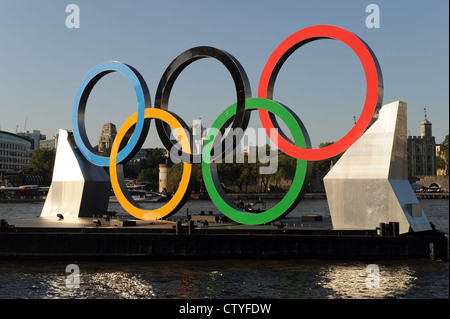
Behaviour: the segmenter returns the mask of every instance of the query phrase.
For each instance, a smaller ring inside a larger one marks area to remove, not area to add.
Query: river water
[[[74,298],[93,299],[204,298],[218,299],[277,298],[302,299],[383,299],[388,298],[411,299],[449,299],[449,261],[413,260],[392,261],[384,260],[372,261],[373,265],[360,261],[298,260],[197,260],[122,261],[108,262],[90,261],[14,262],[6,261],[0,262],[0,299],[70,299]],[[449,200],[420,200],[430,221],[434,223],[439,230],[449,233]],[[0,204],[0,218],[8,220],[38,216],[42,208],[42,204],[33,204]],[[301,214],[322,214],[328,217],[329,213],[326,200],[304,200],[289,216],[301,216]],[[181,216],[186,214],[186,207],[191,211],[210,210],[217,211],[211,201],[191,201],[177,214]],[[70,264],[75,264],[79,272],[77,285],[68,285],[66,281],[70,277],[65,268]],[[110,209],[121,215],[127,215],[118,204],[110,204]],[[147,208],[155,207],[162,204],[148,203]],[[276,202],[267,202],[269,207]],[[370,272],[375,267],[378,272]]]

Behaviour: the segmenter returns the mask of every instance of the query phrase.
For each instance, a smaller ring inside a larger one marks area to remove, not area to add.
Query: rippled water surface
[[[80,269],[79,288],[67,286],[66,281],[68,275],[65,271],[68,262],[0,263],[0,298],[7,298],[153,298],[316,298],[449,298],[448,262],[432,262],[427,260],[402,262],[378,262],[379,272],[379,282],[378,287],[367,285],[368,275],[366,271],[367,263],[357,262],[335,262],[311,260],[222,260],[196,261],[192,261],[101,262],[76,262]]]
[[[62,262],[0,262],[0,298],[25,298],[29,299],[78,298],[130,299],[153,298],[299,298],[325,299],[368,298],[449,299],[449,261],[414,260],[398,261],[373,261],[379,271],[374,282],[373,273],[367,271],[368,262],[351,261],[303,260],[241,260],[127,261],[94,262],[73,260]],[[421,202],[430,220],[440,229],[448,233],[449,200],[422,200]],[[0,204],[0,218],[10,219],[38,216],[43,204]],[[303,201],[292,214],[313,213],[329,214],[326,201],[321,200]],[[68,274],[64,271],[69,263],[76,264],[79,268],[79,288],[67,286]],[[188,202],[190,211],[215,209],[209,201]],[[111,207],[122,214],[119,207]]]

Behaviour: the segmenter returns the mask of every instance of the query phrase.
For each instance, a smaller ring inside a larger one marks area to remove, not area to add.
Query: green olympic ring
[[[214,144],[214,140],[220,130],[236,112],[237,104],[235,103],[220,114],[213,124],[206,139],[203,150],[202,170],[205,186],[211,199],[217,208],[224,214],[231,219],[242,224],[253,225],[268,223],[290,213],[296,206],[304,193],[304,184],[305,178],[308,174],[308,161],[297,159],[296,169],[292,184],[285,196],[278,204],[264,212],[253,214],[241,210],[233,203],[228,199],[220,185],[215,162],[211,162],[211,151]],[[245,104],[245,110],[254,110],[261,109],[266,110],[279,117],[287,126],[294,138],[295,146],[304,148],[307,147],[301,127],[303,126],[292,114],[289,109],[278,103],[271,100],[260,98],[247,98]]]

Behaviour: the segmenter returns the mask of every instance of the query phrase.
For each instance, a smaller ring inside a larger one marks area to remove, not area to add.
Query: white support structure
[[[87,161],[75,145],[72,132],[60,129],[53,174],[52,183],[40,216],[42,217],[47,216],[56,217],[58,213],[65,217],[89,217],[106,214],[108,208],[109,198],[111,191],[111,185],[109,177],[104,168],[99,166],[94,165]]]
[[[431,230],[430,224],[408,180],[407,171],[407,106],[405,102],[398,101],[382,106],[377,120],[342,156],[325,177],[324,182],[332,221],[334,229],[375,229],[380,223],[399,222],[399,234],[405,233]]]

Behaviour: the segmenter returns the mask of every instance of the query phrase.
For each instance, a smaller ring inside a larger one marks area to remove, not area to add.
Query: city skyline
[[[448,132],[448,2],[423,3],[418,1],[376,1],[380,11],[380,28],[368,28],[366,7],[373,2],[348,1],[344,3],[317,1],[313,3],[256,1],[237,2],[197,1],[134,2],[76,1],[80,11],[80,27],[69,29],[66,25],[68,3],[1,1],[0,9],[0,130],[11,132],[26,130],[39,130],[50,139],[60,128],[72,129],[71,119],[74,96],[83,78],[93,67],[105,61],[118,60],[136,68],[146,80],[153,104],[158,82],[168,64],[181,52],[198,45],[211,45],[229,52],[240,61],[249,78],[253,97],[257,93],[259,78],[269,55],[286,37],[305,27],[321,24],[335,25],[346,29],[363,39],[375,53],[382,69],[384,82],[384,105],[400,99],[408,104],[408,131],[411,136],[420,136],[420,124],[424,117],[423,108],[427,107],[427,118],[432,124],[436,143],[441,143]],[[292,108],[306,125],[314,149],[322,142],[335,141],[347,133],[361,112],[365,94],[365,81],[360,62],[349,48],[337,41],[321,40],[302,47],[288,59],[279,74],[275,88],[275,99]],[[235,102],[234,88],[230,77],[221,64],[204,58],[185,69],[175,84],[168,107],[190,125],[199,117],[207,128],[224,109]],[[87,133],[93,146],[97,144],[104,123],[111,122],[119,128],[126,119],[137,110],[134,92],[126,79],[118,74],[111,74],[101,80],[91,93],[86,114]],[[144,147],[162,147],[159,139],[152,138],[155,131],[153,122]],[[253,113],[250,126],[259,127],[257,115]]]

